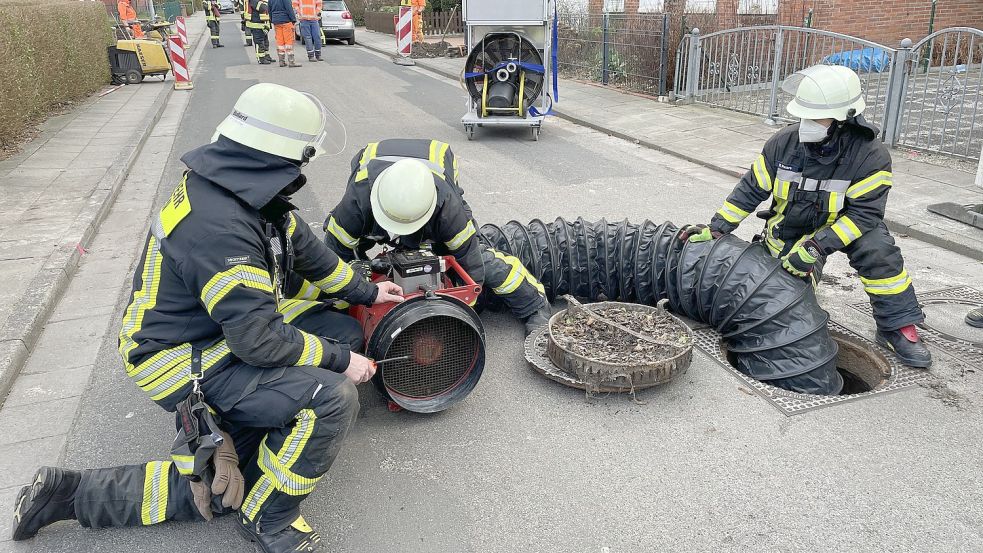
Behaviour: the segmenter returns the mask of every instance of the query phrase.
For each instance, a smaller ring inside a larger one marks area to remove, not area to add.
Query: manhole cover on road
[[[801,394],[778,388],[756,380],[740,372],[731,365],[726,356],[725,348],[721,347],[722,340],[720,334],[710,328],[694,330],[695,345],[745,384],[787,416],[800,414],[817,409],[885,394],[914,386],[925,380],[927,376],[924,370],[909,368],[899,363],[892,353],[858,334],[839,324],[831,321],[829,327],[831,333],[842,345],[844,340],[849,344],[850,348],[842,347],[838,364],[851,364],[856,362],[856,353],[865,350],[883,366],[882,370],[886,373],[877,378],[867,374],[872,371],[857,371],[861,379],[870,381],[876,388],[865,392],[833,396]],[[845,375],[848,382],[852,379]]]
[[[926,315],[926,320],[920,327],[925,341],[939,348],[944,352],[961,360],[983,366],[983,329],[976,329],[964,323],[965,315],[972,309],[983,306],[983,292],[970,287],[965,286],[945,289],[918,294],[920,303]],[[868,301],[851,305],[856,310],[872,317],[872,309]]]

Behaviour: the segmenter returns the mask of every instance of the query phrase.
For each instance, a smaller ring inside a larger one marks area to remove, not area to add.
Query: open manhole
[[[746,375],[735,369],[724,348],[720,334],[710,327],[694,329],[694,343],[701,351],[715,360],[744,384],[788,416],[804,413],[812,410],[892,392],[917,385],[928,377],[925,371],[904,366],[888,351],[862,336],[839,324],[831,321],[828,328],[840,347],[837,363],[845,380],[845,390],[841,395],[831,396],[802,394],[777,388]]]
[[[844,386],[839,396],[847,396],[865,393],[878,390],[887,384],[891,377],[891,364],[887,357],[875,350],[871,350],[866,345],[847,334],[838,333],[834,331],[830,335],[838,345],[837,364],[837,370],[843,378]],[[728,350],[725,340],[719,342],[722,353],[731,367],[736,370],[737,366],[736,355]],[[760,383],[773,389],[775,394],[789,394],[794,396],[811,397],[807,394],[800,394],[772,386],[764,382]]]

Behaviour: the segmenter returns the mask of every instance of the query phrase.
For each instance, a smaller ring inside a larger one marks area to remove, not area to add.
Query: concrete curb
[[[84,248],[90,243],[115,202],[121,189],[144,145],[151,135],[165,108],[174,90],[171,82],[164,81],[170,89],[157,95],[160,99],[146,119],[146,123],[137,140],[128,148],[118,154],[112,166],[94,190],[86,205],[70,225],[67,236],[78,237],[76,247],[59,248],[48,257],[39,274],[32,279],[27,292],[18,302],[13,312],[0,330],[0,405],[4,400],[34,347],[51,313],[67,288],[79,264]],[[196,39],[195,53],[203,43],[204,30]]]
[[[743,178],[743,173],[707,161],[644,139],[626,134],[564,112],[558,106],[553,112],[559,117],[571,122],[639,145],[669,155],[679,158],[737,179]],[[930,232],[928,232],[892,218],[888,214],[885,218],[885,223],[892,232],[905,235],[979,261],[983,261],[983,243],[978,249]],[[426,58],[418,58],[416,66],[430,72],[457,81],[460,76],[429,65]],[[365,43],[358,43],[364,48],[385,55],[394,55],[394,53]]]

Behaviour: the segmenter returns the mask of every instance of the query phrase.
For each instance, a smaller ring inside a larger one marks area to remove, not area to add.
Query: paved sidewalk
[[[766,125],[760,118],[700,105],[675,105],[601,85],[561,79],[559,89],[560,100],[554,110],[557,115],[574,122],[684,159],[736,178],[740,177],[759,154],[763,144],[779,127]],[[983,202],[983,189],[974,184],[975,166],[971,173],[943,165],[925,163],[909,159],[905,152],[894,150],[894,185],[890,198],[886,221],[892,230],[978,260],[983,260],[983,231],[928,212],[925,206],[942,202],[970,204]],[[460,58],[414,59],[418,66],[455,80],[459,79],[464,60]],[[392,36],[359,29],[358,44],[380,53],[393,54]]]
[[[37,342],[42,327],[69,282],[97,229],[116,199],[121,185],[134,166],[137,155],[154,128],[173,89],[172,76],[163,82],[151,77],[139,85],[124,86],[100,97],[96,95],[70,113],[53,117],[43,124],[41,135],[26,146],[22,152],[0,163],[0,280],[5,284],[0,290],[0,403],[5,396],[25,360]],[[188,19],[189,36],[200,37],[205,26],[201,17]]]

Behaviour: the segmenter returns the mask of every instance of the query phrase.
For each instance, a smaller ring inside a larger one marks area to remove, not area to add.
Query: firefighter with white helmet
[[[132,297],[122,322],[118,346],[129,377],[160,406],[178,414],[178,437],[170,461],[82,471],[43,467],[15,501],[13,540],[31,539],[42,527],[59,520],[76,519],[84,527],[145,526],[169,520],[205,520],[237,510],[239,532],[267,552],[323,551],[321,539],[300,514],[300,504],[332,464],[359,410],[356,385],[373,377],[374,363],[355,352],[364,345],[361,325],[319,299],[335,297],[357,305],[403,300],[394,283],[370,284],[323,244],[294,210],[289,197],[307,182],[301,168],[322,149],[328,134],[329,113],[315,97],[278,85],[263,82],[246,90],[217,130],[216,140],[183,156],[188,170],[152,224],[141,261],[134,276]]]
[[[688,226],[682,236],[692,241],[705,241],[731,232],[765,200],[771,199],[769,210],[757,214],[766,221],[761,238],[772,255],[782,260],[783,267],[792,274],[818,282],[825,257],[839,250],[847,254],[851,266],[857,271],[872,304],[877,327],[876,341],[894,351],[908,365],[925,369],[931,365],[932,355],[921,341],[915,326],[924,320],[909,273],[905,269],[902,255],[882,220],[893,181],[890,154],[878,137],[879,129],[861,117],[866,107],[860,77],[848,67],[820,65],[804,69],[787,79],[782,89],[794,96],[786,110],[801,121],[783,129],[767,141],[760,156],[708,224]]]

